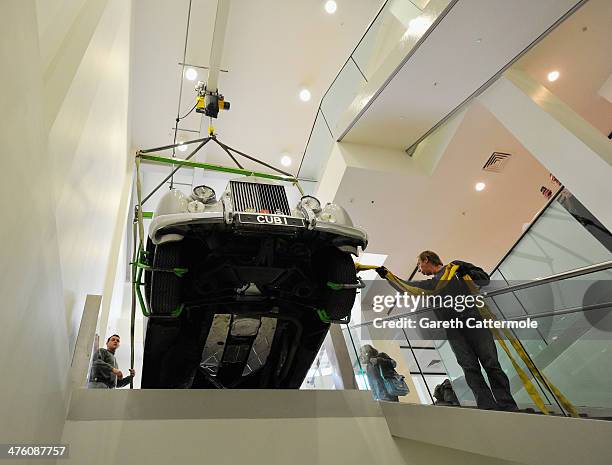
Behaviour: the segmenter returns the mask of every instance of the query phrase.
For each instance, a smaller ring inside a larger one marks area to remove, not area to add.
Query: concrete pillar
[[[346,178],[353,170],[368,171],[373,173],[404,174],[408,178],[416,176],[425,176],[431,174],[457,128],[458,124],[453,122],[435,142],[421,148],[418,160],[412,158],[402,150],[395,150],[346,142],[340,142],[333,145],[331,154],[318,186],[315,196],[324,204],[328,202],[334,202],[342,182],[347,182]],[[330,338],[326,339],[330,360],[334,366],[334,372],[339,374],[344,385],[344,389],[354,388],[355,380],[345,341],[339,328],[332,326]],[[409,369],[402,354],[398,341],[389,341],[377,340],[370,343],[380,351],[385,352],[398,362],[397,371],[405,376],[410,392],[408,396],[402,397],[400,401],[420,403]],[[337,359],[337,366],[332,359],[332,352]],[[345,375],[347,368],[350,369],[350,377]]]
[[[612,230],[612,210],[609,203],[612,198],[612,145],[606,137],[594,128],[555,95],[521,71],[511,70],[501,78],[478,99],[524,146],[537,159],[555,176],[610,230]]]
[[[75,389],[83,388],[86,384],[87,378],[89,371],[93,347],[102,299],[101,295],[87,295],[75,346],[73,357],[70,369],[70,395]]]
[[[354,374],[353,369],[347,345],[344,339],[340,325],[331,325],[329,333],[324,342],[325,347],[331,364],[333,369],[333,378],[335,389],[358,389]]]
[[[416,146],[412,157],[418,165],[426,174],[431,175],[435,170],[451,142],[463,120],[467,110],[463,110],[452,117],[429,136]]]
[[[424,160],[429,155],[439,157],[437,146],[435,155],[429,147],[420,154],[418,162],[407,154],[404,150],[392,149],[347,142],[338,142],[333,145],[331,153],[320,180],[315,195],[323,205],[328,202],[333,202],[348,170],[366,170],[371,172],[401,174],[408,176],[417,176],[428,175],[434,170],[438,160],[431,162]],[[445,149],[449,141],[445,137],[443,143]],[[455,124],[450,124],[454,134]]]

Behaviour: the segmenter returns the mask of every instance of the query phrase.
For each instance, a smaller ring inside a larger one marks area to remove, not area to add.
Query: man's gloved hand
[[[376,268],[375,270],[380,277],[384,279],[386,279],[387,273],[389,272],[387,268],[383,266]]]

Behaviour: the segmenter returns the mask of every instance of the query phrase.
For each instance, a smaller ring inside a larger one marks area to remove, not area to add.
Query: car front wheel
[[[147,291],[150,309],[153,314],[167,315],[173,313],[178,309],[181,303],[180,282],[181,278],[169,270],[181,267],[180,261],[182,245],[180,242],[171,242],[158,245],[154,248],[152,264],[154,269],[150,274],[150,290]]]
[[[315,271],[319,276],[319,282],[323,287],[321,305],[331,320],[340,320],[349,317],[356,297],[356,288],[342,289],[333,289],[329,284],[353,284],[357,283],[357,277],[354,263],[350,254],[335,248],[326,248],[318,252],[314,261]]]

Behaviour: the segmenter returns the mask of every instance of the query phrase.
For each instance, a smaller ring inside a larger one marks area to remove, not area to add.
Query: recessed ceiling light
[[[288,155],[283,155],[281,158],[281,164],[286,167],[290,166],[292,164],[292,160],[290,156]]]
[[[475,186],[476,191],[481,191],[485,189],[486,185],[484,182],[477,182]]]
[[[431,23],[426,17],[420,16],[413,19],[408,23],[408,28],[407,32],[412,35],[420,36],[424,34],[430,26]]]
[[[328,14],[332,14],[336,12],[337,8],[337,3],[333,0],[328,0],[325,4],[324,6],[325,10]]]
[[[191,81],[193,81],[197,78],[198,74],[196,70],[193,68],[187,68],[185,71],[185,78]]]
[[[549,74],[548,72],[547,78],[549,82],[553,82],[557,80],[558,79],[560,75],[559,71],[555,71],[557,70],[553,71],[552,70]]]
[[[182,152],[185,152],[187,149],[188,148],[187,145],[186,145],[181,142],[179,143],[182,144],[178,146],[177,149]]]
[[[299,95],[300,100],[301,100],[304,102],[306,102],[310,100],[311,98],[311,93],[308,89],[304,88],[300,90]]]

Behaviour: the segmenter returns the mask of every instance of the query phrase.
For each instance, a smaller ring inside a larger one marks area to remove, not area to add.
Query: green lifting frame
[[[200,168],[206,170],[246,176],[253,176],[278,181],[291,183],[304,195],[298,179],[290,174],[243,152],[235,149],[218,140],[214,133],[204,138],[138,151],[135,158],[136,168],[137,203],[134,214],[133,229],[132,278],[133,293],[132,306],[133,319],[137,301],[144,316],[151,316],[151,312],[143,295],[141,289],[144,285],[142,279],[144,271],[149,270],[161,272],[171,272],[181,277],[189,271],[183,268],[169,269],[156,269],[151,266],[150,259],[144,249],[144,231],[143,220],[152,218],[154,214],[150,211],[143,211],[142,206],[156,192],[181,168]],[[143,199],[140,175],[140,165],[141,161],[171,165],[173,168],[169,175],[159,184]],[[208,163],[199,162],[190,160],[196,153],[212,140],[227,153],[237,167],[231,167]],[[194,144],[199,145],[184,159],[157,155],[154,153],[166,150],[174,150],[180,146],[188,146]],[[240,156],[269,168],[279,174],[273,174],[244,169],[235,156]],[[178,317],[184,308],[180,306],[170,316]]]
[[[288,176],[283,176],[265,173],[238,168],[229,167],[213,164],[175,158],[171,158],[152,155],[142,154],[137,156],[139,156],[141,160],[145,160],[153,162],[174,165],[179,165],[183,167],[197,168],[201,168],[205,170],[209,170],[240,175],[253,176],[274,180],[295,183],[299,182],[296,178]]]
[[[288,173],[258,159],[235,149],[218,140],[214,133],[208,137],[175,144],[137,151],[135,158],[137,202],[134,213],[133,226],[133,246],[131,266],[132,295],[131,310],[131,368],[134,369],[134,336],[136,307],[138,303],[144,316],[151,317],[151,311],[141,289],[144,285],[143,276],[144,271],[170,272],[180,277],[187,273],[188,269],[180,268],[166,269],[152,268],[150,258],[144,248],[144,219],[151,219],[154,214],[150,211],[143,211],[143,204],[168,181],[172,179],[175,173],[181,168],[200,168],[206,170],[246,176],[253,176],[278,181],[291,183],[297,188],[303,197],[304,192],[297,178]],[[169,175],[160,183],[143,199],[142,194],[142,185],[140,175],[140,165],[142,161],[172,165],[173,168]],[[196,153],[210,141],[214,141],[231,159],[238,167],[229,167],[208,163],[197,162],[190,160]],[[198,143],[196,148],[184,159],[154,155],[154,153],[166,150],[174,150],[180,146],[186,146]],[[235,155],[243,157],[270,169],[279,174],[271,174],[244,169],[237,159]],[[180,305],[166,317],[173,318],[178,318],[186,306]]]

